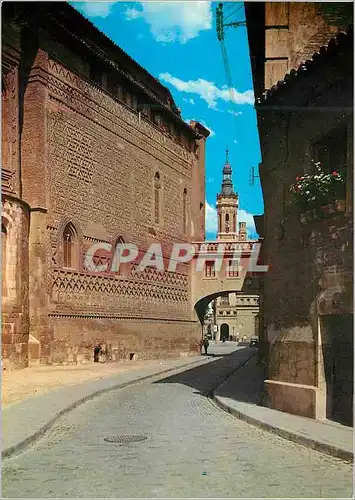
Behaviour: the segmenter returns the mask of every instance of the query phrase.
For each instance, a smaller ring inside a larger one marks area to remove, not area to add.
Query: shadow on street
[[[253,348],[243,348],[228,354],[211,354],[218,359],[205,365],[192,368],[181,373],[164,378],[154,383],[157,384],[181,384],[195,389],[196,393],[206,396],[248,360],[252,354],[256,354],[257,350]],[[241,397],[245,394],[241,390]],[[210,357],[212,355],[206,355]]]

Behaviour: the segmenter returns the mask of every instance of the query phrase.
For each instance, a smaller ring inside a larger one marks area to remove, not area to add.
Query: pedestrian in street
[[[207,337],[205,337],[203,343],[204,349],[205,351],[205,355],[207,355],[207,351],[209,346],[209,342]]]

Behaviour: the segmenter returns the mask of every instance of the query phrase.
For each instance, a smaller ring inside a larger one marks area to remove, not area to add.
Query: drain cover
[[[120,443],[137,442],[146,440],[148,438],[145,436],[138,436],[130,435],[132,436],[127,435],[129,436],[112,436],[104,438],[105,441],[115,443]]]

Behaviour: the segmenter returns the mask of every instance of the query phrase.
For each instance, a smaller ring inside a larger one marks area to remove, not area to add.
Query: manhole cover
[[[130,435],[132,436],[112,436],[104,438],[105,441],[115,443],[120,443],[137,442],[146,440],[148,438],[145,436],[134,436]]]

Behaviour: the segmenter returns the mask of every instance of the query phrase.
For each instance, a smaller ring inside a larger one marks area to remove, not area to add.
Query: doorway
[[[323,331],[323,340],[322,344],[326,385],[326,415],[328,419],[336,421],[344,425],[353,426],[353,314],[347,314],[345,315],[331,315],[322,317]]]
[[[227,323],[223,323],[221,326],[221,333],[220,337],[221,341],[225,340],[225,341],[229,340],[229,325]]]

